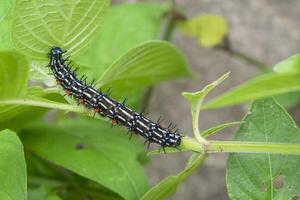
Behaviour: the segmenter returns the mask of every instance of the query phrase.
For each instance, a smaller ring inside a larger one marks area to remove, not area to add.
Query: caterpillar
[[[165,128],[161,126],[160,119],[155,122],[149,119],[141,113],[137,113],[126,106],[125,102],[121,103],[110,97],[110,94],[95,90],[93,84],[87,84],[86,77],[77,78],[76,68],[74,71],[71,65],[71,61],[67,63],[69,56],[65,58],[64,57],[65,52],[59,47],[51,47],[48,57],[50,60],[48,67],[49,67],[57,82],[57,84],[61,86],[67,94],[74,98],[78,103],[89,109],[93,109],[94,114],[98,114],[103,117],[108,117],[111,121],[113,125],[116,124],[126,127],[130,133],[141,135],[145,140],[144,144],[148,144],[148,149],[151,142],[152,143],[156,143],[165,151],[165,147],[170,147],[179,148],[183,136],[178,133],[178,129],[174,130],[175,128],[170,124]]]

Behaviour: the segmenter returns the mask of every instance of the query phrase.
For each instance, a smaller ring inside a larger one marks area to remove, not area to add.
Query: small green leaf
[[[26,166],[22,144],[19,139],[15,133],[9,130],[4,130],[0,132],[0,174],[0,199],[7,200],[25,200],[27,196],[27,183]]]
[[[208,102],[202,107],[206,109],[211,109],[238,104],[245,102],[252,101],[250,100],[260,99],[272,96],[289,92],[298,91],[300,90],[300,73],[281,73],[283,74],[275,73],[268,73],[270,74],[265,74],[254,78],[231,90]]]
[[[194,36],[197,37],[199,45],[205,47],[212,47],[217,45],[221,43],[228,32],[228,26],[227,22],[223,17],[216,15],[209,15],[205,14],[207,15],[200,15],[190,19],[184,22],[179,25],[182,31],[186,34],[190,36]]]
[[[222,130],[226,128],[228,128],[232,126],[240,124],[240,122],[228,122],[230,123],[226,123],[215,126],[206,130],[202,131],[202,136],[205,138]]]
[[[285,59],[274,66],[273,69],[275,72],[282,73],[296,73],[300,72],[300,54],[295,54],[297,55],[294,55]]]
[[[80,66],[86,66],[88,70],[86,75],[97,79],[104,71],[111,64],[122,55],[139,44],[148,40],[158,39],[160,25],[163,13],[166,11],[167,7],[160,3],[135,3],[133,4],[124,4],[113,6],[109,9],[108,14],[100,31],[94,39],[90,48],[75,60]]]
[[[133,87],[134,89],[138,85],[139,87],[146,86],[165,80],[181,77],[189,75],[184,58],[177,50],[174,46],[169,43],[162,41],[151,41],[140,45],[132,49],[125,54],[119,59],[110,66],[102,75],[97,82],[98,88],[109,85],[114,88],[120,88],[129,90]]]
[[[199,142],[203,142],[203,139],[199,131],[199,117],[202,104],[203,101],[206,95],[224,80],[229,76],[229,73],[227,73],[223,75],[222,76],[212,83],[207,85],[201,90],[197,92],[191,93],[187,92],[183,92],[182,95],[189,101],[191,108],[189,109],[191,109],[193,128],[194,133],[195,137]]]
[[[0,50],[5,50],[12,49],[13,47],[11,38],[12,22],[11,12],[13,5],[14,1],[8,0],[3,0],[1,1],[0,2],[0,34]]]
[[[192,173],[198,169],[198,168],[202,163],[205,158],[206,157],[202,154],[198,154],[194,153],[190,158],[188,163],[186,167],[183,171],[176,175],[170,176],[164,179],[148,191],[142,198],[142,200],[163,200],[165,199],[174,193],[177,189]]]
[[[109,5],[109,0],[93,0],[89,1],[81,0],[64,0],[58,1],[54,0],[44,1],[40,0],[36,1],[17,0],[14,11],[13,32],[13,39],[15,47],[20,51],[29,56],[36,59],[47,59],[47,54],[51,46],[58,46],[68,51],[69,54],[74,56],[85,50],[93,37],[99,29]]]
[[[145,152],[143,146],[135,140],[129,140],[125,133],[119,133],[117,128],[111,129],[107,123],[102,123],[98,120],[73,120],[75,119],[56,125],[38,125],[27,129],[21,135],[24,143],[27,147],[38,155],[66,168],[82,176],[92,180],[102,185],[118,194],[124,198],[132,200],[140,198],[148,188],[147,181],[142,167],[137,158],[140,154]]]
[[[231,199],[249,199],[253,200],[282,199],[292,199],[300,195],[300,167],[300,156],[267,154],[245,154],[231,153],[227,163],[227,186],[229,195]],[[284,143],[300,143],[300,132],[295,123],[285,110],[272,99],[255,101],[247,115],[241,124],[241,126],[236,135],[234,140],[241,141],[271,142]]]

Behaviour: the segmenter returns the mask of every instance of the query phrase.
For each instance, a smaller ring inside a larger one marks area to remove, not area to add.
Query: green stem
[[[270,72],[271,70],[268,66],[268,65],[252,57],[233,48],[230,40],[228,36],[224,38],[223,45],[222,45],[215,47],[218,48],[226,52],[227,53],[239,58],[252,65],[256,67],[262,71],[263,72]]]
[[[269,66],[265,64],[260,61],[255,59],[252,57],[250,57],[250,56],[239,51],[234,49],[231,49],[231,51],[229,53],[236,57],[240,58],[241,59],[254,66],[255,66],[263,72],[268,72],[272,71],[267,67]]]
[[[210,141],[211,144],[207,147],[206,152],[211,153],[231,152],[242,153],[266,153],[283,154],[300,155],[300,144],[282,143],[276,143],[258,142],[236,141]]]
[[[39,107],[50,108],[54,109],[63,110],[80,113],[84,113],[84,109],[78,106],[72,106],[74,105],[60,103],[54,102],[46,102],[37,100],[29,99],[13,99],[9,100],[4,100],[0,101],[0,104],[9,105],[20,105],[35,106]]]
[[[182,138],[182,141],[180,147],[183,150],[191,150],[195,152],[203,153],[204,151],[204,146],[195,139],[187,136],[186,136]]]
[[[187,137],[182,138],[182,143],[180,147],[184,150],[189,150],[202,153],[205,149],[205,152],[210,153],[264,153],[283,154],[296,155],[300,155],[300,144],[282,143],[257,142],[247,141],[220,141],[208,140],[209,145],[204,145],[198,142],[193,138]]]
[[[192,112],[192,126],[194,135],[196,140],[201,144],[208,145],[208,141],[204,138],[202,137],[200,132],[199,129],[199,123],[200,111],[203,99],[202,97],[202,100],[198,101],[196,106],[195,110],[199,111],[198,112],[194,114]],[[193,109],[193,106],[192,107]]]
[[[163,39],[161,40],[169,41],[170,43],[172,36],[172,34],[174,30],[176,22],[178,19],[177,15],[175,14],[177,13],[176,9],[176,5],[175,0],[172,0],[171,3],[171,8],[167,16],[165,28],[161,38]],[[145,94],[142,99],[141,108],[142,111],[147,109],[148,108],[154,88],[152,85],[145,90]]]

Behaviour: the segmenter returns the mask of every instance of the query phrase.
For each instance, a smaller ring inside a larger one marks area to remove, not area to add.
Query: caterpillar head
[[[62,58],[62,54],[66,52],[61,49],[62,48],[56,47],[52,47],[49,54],[48,53],[48,57],[52,59],[57,59],[55,60],[60,59]]]

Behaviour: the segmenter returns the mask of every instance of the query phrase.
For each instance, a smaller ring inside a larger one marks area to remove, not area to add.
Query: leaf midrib
[[[271,200],[273,199],[273,182],[272,173],[273,175],[272,170],[272,164],[270,156],[270,153],[267,154],[268,160],[268,164],[270,179],[270,192]],[[268,140],[268,134],[266,130],[267,130],[266,127],[265,109],[265,105],[264,103],[262,108],[263,116],[263,126],[265,138],[266,142],[270,142]]]

